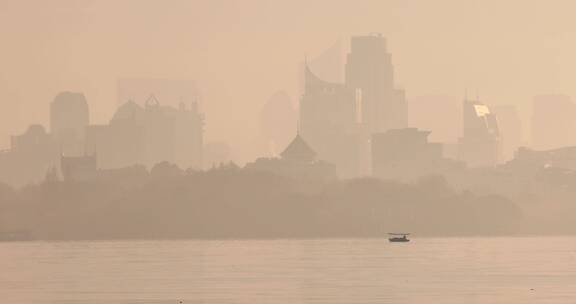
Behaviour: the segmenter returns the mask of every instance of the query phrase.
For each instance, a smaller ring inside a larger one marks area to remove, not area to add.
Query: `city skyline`
[[[570,18],[554,18],[548,22],[535,24],[530,21],[553,15],[566,16],[574,4],[560,1],[551,6],[510,0],[504,4],[488,1],[443,1],[443,6],[451,7],[450,13],[438,12],[441,6],[424,2],[362,1],[357,5],[346,3],[331,6],[330,14],[323,10],[332,2],[320,1],[305,5],[301,2],[287,3],[251,1],[227,1],[204,3],[174,1],[170,7],[159,7],[153,2],[122,1],[111,10],[111,2],[60,1],[60,6],[37,4],[43,9],[32,12],[31,18],[36,21],[24,24],[12,17],[29,9],[25,4],[2,2],[3,23],[16,25],[2,28],[16,28],[24,40],[18,40],[6,30],[0,32],[6,39],[0,88],[3,112],[0,138],[0,147],[7,147],[7,136],[23,132],[29,122],[45,124],[48,120],[46,112],[41,110],[58,92],[67,90],[83,92],[92,105],[94,123],[104,123],[116,109],[116,80],[127,77],[140,77],[195,80],[203,92],[203,109],[211,124],[205,132],[209,141],[225,141],[240,151],[236,157],[242,163],[258,155],[250,144],[258,134],[257,114],[269,96],[279,90],[287,91],[295,105],[298,99],[298,64],[304,56],[314,57],[333,45],[334,41],[342,40],[344,49],[349,48],[346,37],[380,31],[387,37],[398,68],[398,83],[407,89],[407,99],[429,95],[445,95],[460,99],[466,90],[479,91],[481,99],[493,105],[512,104],[517,105],[524,121],[529,121],[533,95],[561,93],[576,96],[576,92],[571,88],[571,70],[576,65],[570,55],[574,48],[571,42]],[[223,107],[240,114],[244,119],[219,112]],[[326,16],[325,25],[316,24],[313,16]],[[360,15],[364,17],[353,22],[341,17]],[[300,16],[300,24],[286,16]],[[89,53],[94,49],[102,49],[98,56]],[[423,20],[425,28],[411,20]],[[234,28],[233,35],[220,30]],[[134,6],[139,7],[138,14],[130,12]],[[513,15],[516,21],[511,24],[506,21]],[[146,36],[136,35],[140,30],[148,32]],[[24,56],[15,56],[21,49],[25,50]],[[246,70],[252,71],[250,78],[244,75]],[[433,11],[444,17],[435,19]],[[193,15],[189,22],[183,16]],[[256,26],[265,23],[267,29]],[[240,63],[233,58],[243,58]],[[36,87],[33,92],[26,87]],[[262,41],[272,42],[265,46]]]
[[[574,303],[576,272],[569,268],[576,256],[576,26],[575,1],[473,0],[0,0],[0,303],[204,303],[208,304],[461,303]]]
[[[405,178],[404,169],[412,179],[431,174],[449,175],[461,171],[455,162],[460,162],[470,168],[494,168],[515,159],[517,148],[548,150],[571,146],[570,133],[576,125],[576,118],[571,116],[576,106],[566,95],[541,95],[534,97],[532,120],[529,125],[530,137],[537,145],[532,145],[525,138],[523,122],[515,105],[505,104],[494,107],[480,100],[476,91],[476,98],[470,98],[467,90],[461,103],[451,103],[450,99],[422,97],[406,101],[406,90],[398,87],[395,77],[396,71],[388,46],[390,42],[380,33],[350,36],[350,49],[343,60],[338,59],[341,42],[335,44],[313,62],[318,62],[318,73],[342,82],[320,79],[305,59],[301,75],[301,92],[296,113],[289,95],[284,91],[277,91],[263,107],[260,115],[261,133],[253,142],[255,155],[243,162],[232,155],[246,151],[225,142],[216,150],[211,151],[210,145],[217,142],[206,140],[205,132],[207,123],[202,109],[202,90],[195,82],[179,79],[133,78],[119,79],[117,85],[118,107],[108,123],[91,122],[90,104],[82,92],[61,91],[50,104],[50,125],[30,124],[24,135],[12,136],[10,149],[4,149],[0,163],[5,169],[3,181],[16,185],[37,182],[54,169],[61,168],[63,177],[75,171],[74,164],[88,167],[80,170],[108,170],[140,165],[150,168],[165,161],[185,170],[202,170],[231,161],[243,166],[261,158],[275,158],[294,136],[303,138],[318,155],[318,160],[333,165],[339,178],[354,178],[366,176]],[[444,129],[444,122],[456,123],[451,127],[458,129],[452,137],[431,145],[427,144],[429,134]],[[18,171],[18,164],[37,162],[32,170],[36,172],[28,176]],[[418,145],[426,150],[435,145],[433,154],[411,154]],[[385,150],[404,150],[402,159]],[[557,144],[542,146],[541,140],[555,140]],[[333,75],[339,65],[344,71],[343,76]],[[96,173],[80,172],[79,176],[96,176]],[[387,167],[397,174],[383,173]],[[550,117],[560,117],[551,125]],[[416,168],[419,161],[424,165],[421,170]],[[460,115],[449,114],[459,108]],[[410,111],[418,113],[410,120]]]

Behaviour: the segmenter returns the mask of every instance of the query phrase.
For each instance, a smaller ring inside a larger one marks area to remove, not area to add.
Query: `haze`
[[[206,140],[225,141],[232,146],[240,163],[258,156],[250,145],[259,134],[258,116],[267,99],[279,90],[287,90],[296,108],[298,99],[298,64],[306,56],[315,57],[340,39],[346,47],[350,35],[380,32],[386,37],[392,54],[398,81],[405,89],[408,98],[424,95],[445,95],[461,98],[467,88],[491,104],[517,104],[528,118],[532,96],[543,93],[576,94],[573,83],[576,60],[573,55],[576,51],[576,22],[572,16],[576,4],[570,1],[466,1],[458,0],[424,1],[237,1],[230,0],[200,1],[171,0],[167,1],[71,1],[14,1],[0,0],[0,11],[0,148],[9,147],[9,135],[21,134],[30,122],[47,124],[49,104],[58,92],[66,90],[84,92],[90,106],[92,123],[107,123],[118,105],[116,81],[122,77],[193,79],[203,93],[202,107],[207,117]]]

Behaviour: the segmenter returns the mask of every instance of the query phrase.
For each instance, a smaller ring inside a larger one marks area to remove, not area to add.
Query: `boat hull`
[[[389,241],[392,242],[408,242],[411,240],[404,238],[389,238]]]

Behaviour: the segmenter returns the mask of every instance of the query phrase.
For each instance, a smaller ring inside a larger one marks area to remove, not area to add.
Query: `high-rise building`
[[[407,124],[407,107],[403,90],[397,89],[394,80],[394,73],[390,54],[387,50],[385,39],[380,34],[351,37],[351,50],[347,57],[345,69],[345,83],[330,82],[320,78],[312,72],[309,66],[304,67],[304,91],[300,105],[300,134],[318,154],[320,159],[327,161],[336,165],[340,177],[353,177],[369,175],[371,170],[370,159],[370,138],[372,133],[384,132],[391,129],[404,128]]]
[[[194,80],[184,79],[147,78],[120,78],[117,82],[117,90],[118,106],[120,106],[128,100],[132,100],[138,103],[142,104],[152,95],[156,96],[166,106],[178,107],[180,103],[188,104],[193,102],[197,102],[201,97],[201,93]]]
[[[299,94],[303,94],[305,84],[304,77],[306,68],[313,70],[318,77],[326,81],[336,83],[344,83],[344,52],[341,40],[337,40],[333,45],[321,53],[314,57],[308,57],[303,61],[299,63],[299,75],[298,82]]]
[[[89,124],[89,108],[85,98],[84,94],[71,92],[61,92],[55,98],[50,107],[50,133],[60,145],[63,154],[68,155],[82,155],[84,147],[85,133],[86,128]]]
[[[88,132],[87,149],[88,153],[97,155],[99,167],[104,169],[123,167],[138,164],[142,164],[151,167],[160,162],[167,161],[175,164],[182,168],[202,168],[203,136],[203,129],[204,119],[198,108],[197,103],[191,103],[188,107],[182,102],[179,108],[161,105],[152,94],[143,107],[132,101],[126,103],[119,107],[109,125],[101,126],[90,126]]]
[[[11,149],[0,153],[0,182],[6,183],[15,186],[22,186],[29,183],[40,182],[45,178],[48,171],[57,167],[59,161],[60,151],[58,143],[46,131],[42,125],[31,125],[23,134],[11,137]]]
[[[354,90],[343,84],[327,82],[319,78],[307,67],[305,71],[305,91],[300,103],[300,117],[299,124],[300,134],[318,154],[319,159],[327,161],[336,165],[340,177],[353,177],[361,174],[362,148],[368,145],[369,136],[361,137],[359,132],[361,125],[357,123],[356,107],[357,97]]]
[[[144,118],[144,108],[132,101],[128,101],[119,107],[113,117],[107,125],[90,125],[87,130],[86,151],[88,155],[96,155],[98,168],[103,169],[109,169],[125,167],[140,164],[145,164],[144,129],[142,125]]]
[[[396,88],[394,77],[394,68],[392,64],[391,55],[387,49],[385,38],[380,34],[363,36],[355,36],[351,38],[351,50],[347,57],[345,69],[345,82],[347,87],[355,90],[361,97],[360,109],[362,123],[367,125],[371,133],[384,132],[390,129],[405,128],[407,124],[407,108],[404,91]]]
[[[495,166],[500,159],[500,131],[496,115],[491,112],[488,106],[479,101],[465,100],[463,104],[463,135],[459,141],[459,158],[472,167],[486,167]]]
[[[516,107],[512,105],[501,105],[493,107],[493,112],[497,117],[501,135],[501,143],[502,161],[508,161],[512,159],[517,149],[523,145],[523,128],[521,119]]]

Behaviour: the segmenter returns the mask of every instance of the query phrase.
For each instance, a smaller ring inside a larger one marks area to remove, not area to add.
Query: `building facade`
[[[406,128],[402,129],[395,129],[380,133],[376,133],[372,135],[372,171],[374,176],[380,178],[402,180],[412,180],[416,178],[428,175],[441,173],[445,161],[442,154],[442,145],[439,143],[432,143],[428,142],[429,131],[424,131],[413,128]]]
[[[496,115],[491,112],[489,107],[479,101],[469,100],[465,100],[463,104],[463,135],[459,140],[459,159],[471,167],[493,167],[500,161],[501,145],[500,131]]]
[[[204,120],[203,116],[199,111],[197,103],[192,103],[188,106],[182,103],[179,108],[161,105],[152,94],[143,107],[130,100],[121,106],[120,106],[108,125],[90,126],[87,132],[88,136],[86,146],[87,153],[96,155],[98,159],[98,167],[105,169],[117,168],[141,164],[150,168],[156,164],[165,161],[175,164],[184,169],[191,168],[202,169],[203,137],[203,130]]]
[[[404,91],[395,87],[394,68],[392,64],[391,55],[388,51],[385,38],[381,34],[351,37],[351,50],[347,57],[345,69],[345,80],[346,86],[355,90],[361,97],[358,111],[362,123],[368,126],[371,133],[385,132],[390,129],[407,128],[408,117]]]
[[[54,99],[50,106],[50,133],[60,145],[63,154],[77,156],[83,154],[86,128],[89,124],[89,107],[84,94],[71,92],[61,92]]]

